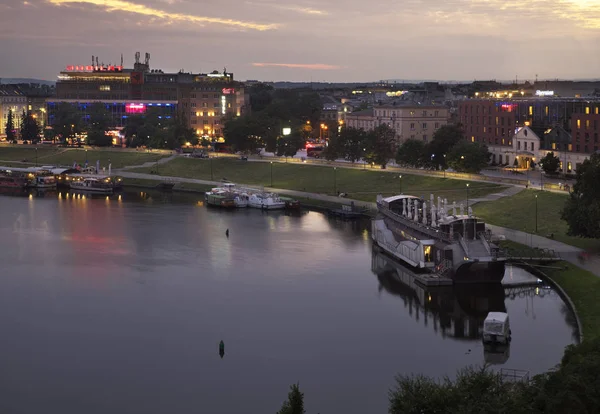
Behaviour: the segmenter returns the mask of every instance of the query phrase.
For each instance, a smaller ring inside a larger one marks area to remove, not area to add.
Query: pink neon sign
[[[125,105],[125,112],[129,114],[138,114],[145,113],[146,109],[146,105],[144,104],[129,103]]]

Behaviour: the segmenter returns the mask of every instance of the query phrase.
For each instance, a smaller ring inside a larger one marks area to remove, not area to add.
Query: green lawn
[[[478,203],[473,208],[476,215],[482,218],[488,223],[500,226],[528,232],[535,232],[536,196],[538,196],[537,200],[538,234],[545,237],[554,232],[555,239],[564,243],[585,249],[600,249],[600,239],[586,239],[567,235],[568,226],[560,217],[563,206],[567,198],[567,195],[535,190],[525,190],[513,196],[502,198],[496,201]]]
[[[149,153],[124,150],[90,150],[87,150],[87,160],[90,165],[95,165],[98,159],[101,165],[107,167],[109,159],[112,164],[112,168],[119,168],[131,165],[139,165],[146,162],[155,161],[168,155],[156,153]],[[86,160],[86,149],[50,147],[39,146],[37,152],[38,165],[73,165],[74,161],[80,164],[84,164]],[[0,146],[0,160],[5,161],[26,161],[30,163],[35,163],[36,159],[36,151],[34,147],[11,146]]]
[[[237,159],[223,158],[209,160],[186,158],[181,157],[160,165],[157,172],[161,175],[219,181],[223,178],[241,184],[271,186],[271,168],[272,170],[272,187],[333,195],[337,191],[347,193],[349,198],[366,201],[375,201],[376,195],[380,193],[386,196],[397,194],[401,192],[418,196],[424,196],[428,199],[430,193],[448,198],[449,202],[466,200],[466,189],[464,181],[431,177],[403,174],[401,180],[398,173],[391,173],[380,170],[368,170],[337,168],[313,165],[242,161]],[[475,182],[470,184],[469,196],[473,198],[500,191],[505,188],[495,184]],[[134,170],[138,172],[148,173],[156,169],[154,167]]]

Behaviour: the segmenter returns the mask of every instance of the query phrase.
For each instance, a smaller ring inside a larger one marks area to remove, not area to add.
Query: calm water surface
[[[434,376],[451,375],[464,365],[496,362],[498,367],[525,369],[537,374],[558,364],[564,347],[575,340],[572,316],[558,295],[546,287],[424,290],[402,280],[402,267],[372,249],[367,224],[335,222],[316,212],[293,215],[246,210],[231,212],[209,209],[196,203],[199,198],[126,193],[121,198],[77,199],[50,193],[43,197],[0,196],[0,373],[0,412],[29,413],[52,412],[69,413],[276,413],[292,383],[300,382],[308,413],[386,413],[388,390],[396,373],[421,373]],[[510,314],[513,340],[509,350],[485,353],[477,332],[488,310],[505,310]],[[516,282],[531,277],[519,269],[508,268],[505,280]],[[218,341],[225,341],[225,358],[218,357]]]

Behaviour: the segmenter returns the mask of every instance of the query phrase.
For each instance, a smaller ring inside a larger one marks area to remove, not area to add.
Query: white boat
[[[94,178],[85,178],[81,180],[75,180],[70,182],[70,188],[74,190],[103,194],[112,194],[113,190],[113,184],[108,180],[102,180]]]
[[[231,183],[226,183],[221,187],[216,187],[212,189],[208,192],[206,192],[207,199],[209,195],[222,195],[231,196],[233,199],[236,207],[241,208],[248,207],[248,203],[249,197],[247,192],[240,190],[236,188],[235,184]]]
[[[286,207],[286,203],[279,198],[279,196],[273,193],[256,193],[250,195],[249,198],[248,203],[250,207],[263,209],[266,210],[270,210],[283,209]]]
[[[36,188],[55,188],[57,184],[56,179],[51,173],[46,174],[40,173],[42,174],[35,174],[30,180],[28,186]]]

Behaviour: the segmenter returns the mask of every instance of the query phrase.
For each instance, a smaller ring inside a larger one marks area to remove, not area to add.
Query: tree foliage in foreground
[[[448,165],[456,171],[470,173],[479,173],[482,169],[488,165],[490,157],[487,146],[476,142],[469,142],[463,139],[462,141],[453,146],[446,158]]]
[[[5,126],[7,138],[8,141],[13,141],[15,138],[14,121],[14,117],[13,110],[9,109]]]
[[[281,408],[276,414],[305,414],[304,405],[304,395],[299,389],[299,384],[293,384],[290,388],[288,395],[288,399],[284,402]]]
[[[423,141],[414,139],[408,139],[398,149],[396,156],[396,163],[401,166],[421,168],[427,166],[429,163],[429,153],[427,144]]]
[[[506,382],[497,374],[484,369],[477,370],[470,368],[460,371],[454,381],[447,378],[441,381],[422,376],[398,376],[394,387],[389,392],[390,414],[433,413],[466,413],[556,414],[583,414],[600,412],[600,338],[588,339],[580,345],[568,345],[558,369],[535,377],[529,382]]]
[[[561,218],[568,223],[568,235],[579,236],[589,238],[600,238],[600,154],[592,154],[589,159],[585,160],[577,169],[576,176],[576,181],[562,212]]]
[[[556,174],[560,166],[560,159],[556,156],[555,156],[553,152],[548,152],[539,162],[543,171],[547,174],[551,175]]]

